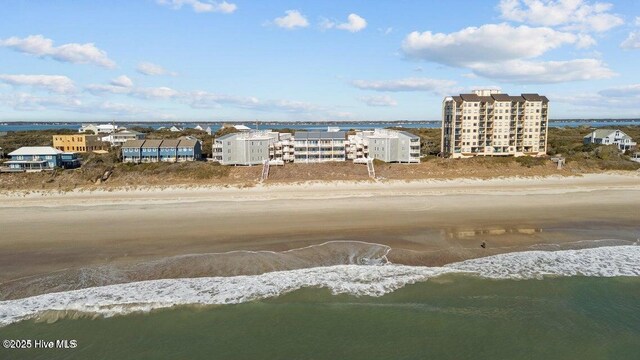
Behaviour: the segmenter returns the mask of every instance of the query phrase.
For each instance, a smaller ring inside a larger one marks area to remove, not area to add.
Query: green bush
[[[528,156],[523,156],[515,158],[515,161],[521,165],[526,167],[529,168],[536,166],[541,166],[545,164],[546,160],[545,158],[541,158]]]

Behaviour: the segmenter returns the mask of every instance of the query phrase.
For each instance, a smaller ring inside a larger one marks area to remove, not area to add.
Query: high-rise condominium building
[[[522,94],[518,96],[503,94],[496,90],[478,90],[471,94],[461,94],[457,96],[446,97],[443,102],[442,119],[442,132],[441,153],[452,157],[491,156],[500,156],[509,155],[520,156],[524,155],[539,156],[546,154],[547,146],[548,114],[548,98],[537,94]]]

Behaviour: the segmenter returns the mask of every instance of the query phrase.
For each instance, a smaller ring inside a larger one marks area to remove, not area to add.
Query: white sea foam
[[[357,296],[381,296],[407,285],[450,273],[466,273],[482,277],[498,279],[529,279],[547,276],[597,276],[602,277],[625,276],[640,276],[640,246],[615,246],[588,249],[555,251],[556,252],[534,251],[497,255],[450,264],[443,267],[423,267],[388,264],[384,265],[341,265],[273,272],[249,276],[213,277],[153,280],[97,287],[42,295],[21,299],[0,302],[0,327],[17,321],[35,317],[47,311],[68,311],[109,316],[189,304],[234,304],[277,296],[306,287],[317,287],[328,288],[334,294],[349,294]]]

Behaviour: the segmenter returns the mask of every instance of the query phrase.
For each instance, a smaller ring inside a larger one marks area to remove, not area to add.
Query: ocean
[[[77,347],[64,349],[0,349],[0,359],[638,359],[640,348],[640,247],[635,244],[555,251],[529,251],[488,256],[438,267],[410,266],[374,261],[385,258],[386,252],[378,253],[379,259],[356,259],[354,264],[315,267],[265,273],[260,275],[153,280],[80,289],[0,302],[0,335],[1,339],[76,340]]]
[[[440,121],[408,121],[404,122],[349,122],[327,123],[290,123],[280,122],[260,123],[258,129],[268,129],[277,130],[287,128],[297,130],[326,130],[328,126],[333,126],[338,127],[342,130],[347,130],[351,129],[360,130],[393,127],[418,128],[439,128],[441,125]],[[13,131],[47,130],[56,129],[71,129],[75,130],[79,128],[81,123],[56,122],[28,123],[17,123],[7,122],[5,123],[0,123],[0,132]],[[619,119],[621,120],[566,120],[550,121],[549,127],[570,127],[587,126],[594,127],[640,125],[640,120]],[[137,126],[142,127],[151,127],[155,129],[162,127],[170,127],[175,124],[167,123],[143,122],[133,122],[131,123],[118,123],[118,125],[129,127]],[[189,128],[193,128],[199,125],[204,128],[211,126],[215,129],[219,129],[222,123],[206,123],[208,122],[194,123],[189,122],[187,123],[176,123],[177,126]],[[255,123],[248,122],[243,124],[253,128],[257,128]]]

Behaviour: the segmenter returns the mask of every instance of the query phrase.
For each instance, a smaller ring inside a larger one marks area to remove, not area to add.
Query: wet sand
[[[571,178],[468,180],[370,183],[325,183],[255,187],[246,189],[222,188],[191,188],[145,189],[104,192],[28,194],[6,193],[0,196],[0,284],[27,277],[85,267],[108,265],[126,266],[178,255],[228,252],[236,250],[260,250],[283,251],[331,241],[360,241],[387,245],[392,248],[388,255],[389,261],[406,264],[437,265],[469,258],[527,249],[550,249],[557,244],[570,247],[578,241],[608,239],[637,240],[640,236],[640,176],[636,174],[600,174]],[[277,264],[268,270],[263,263],[260,268],[234,269],[235,274],[279,269]],[[487,249],[479,247],[484,240]]]

